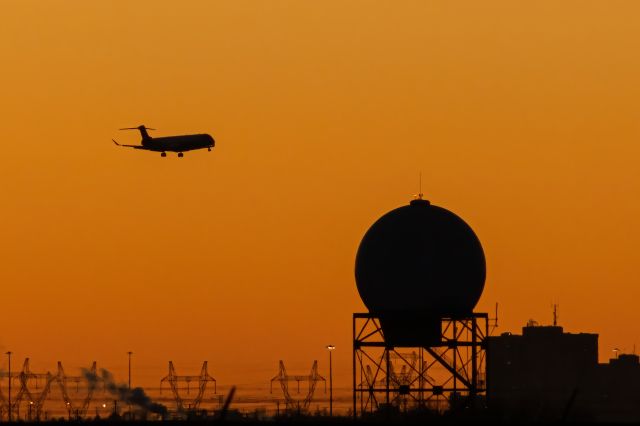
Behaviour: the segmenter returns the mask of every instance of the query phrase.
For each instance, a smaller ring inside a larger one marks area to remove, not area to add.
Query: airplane
[[[183,152],[207,148],[209,152],[216,145],[214,140],[209,134],[200,134],[160,137],[153,138],[148,134],[147,130],[156,130],[154,129],[141,125],[137,127],[118,129],[121,130],[139,130],[142,137],[141,145],[129,145],[119,144],[115,139],[111,140],[118,146],[151,151],[161,152],[161,157],[166,157],[166,152],[177,152],[179,157],[183,157]]]

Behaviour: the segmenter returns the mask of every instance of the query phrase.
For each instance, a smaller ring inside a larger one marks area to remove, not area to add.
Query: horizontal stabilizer
[[[116,141],[113,138],[112,140],[117,146],[124,147],[130,147],[136,149],[145,149],[143,146],[139,145],[128,145],[120,144]]]

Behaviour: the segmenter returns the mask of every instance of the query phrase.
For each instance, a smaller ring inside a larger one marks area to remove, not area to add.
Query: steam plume
[[[112,374],[105,369],[101,369],[100,376],[85,369],[83,374],[92,386],[96,386],[99,382],[103,382],[106,390],[110,393],[118,398],[122,402],[128,405],[136,406],[144,411],[158,414],[164,417],[167,413],[167,407],[161,404],[153,402],[149,396],[144,391],[141,387],[129,389],[126,384],[117,384],[114,379]]]

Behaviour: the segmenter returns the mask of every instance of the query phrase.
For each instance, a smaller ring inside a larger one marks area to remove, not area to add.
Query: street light
[[[326,348],[329,352],[329,380],[330,398],[330,402],[329,413],[331,417],[332,415],[332,363],[332,351],[336,349],[334,345],[327,345]]]
[[[131,357],[133,353],[132,351],[129,351],[127,352],[128,356],[128,385],[129,391],[131,388]]]
[[[8,414],[9,422],[12,422],[12,414],[11,393],[11,355],[12,353],[13,352],[9,351],[5,353],[8,355],[8,381],[9,379],[8,388]]]
[[[131,351],[127,351],[128,357],[128,389],[130,393],[131,391],[131,359],[133,352]],[[132,413],[132,407],[130,403],[129,405],[129,420],[133,420]]]

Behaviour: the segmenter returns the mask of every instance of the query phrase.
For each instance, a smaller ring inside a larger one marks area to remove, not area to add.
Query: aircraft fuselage
[[[163,137],[151,138],[152,137],[144,138],[143,137],[142,144],[143,149],[152,151],[163,152],[184,152],[192,150],[207,148],[212,148],[216,145],[214,140],[209,134],[195,134],[193,135],[187,135]]]

